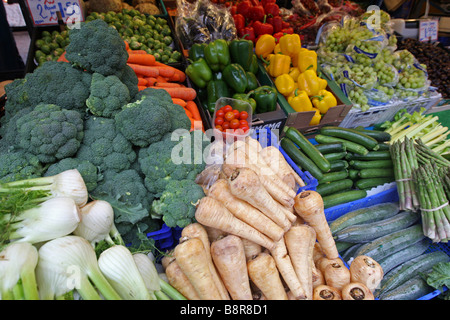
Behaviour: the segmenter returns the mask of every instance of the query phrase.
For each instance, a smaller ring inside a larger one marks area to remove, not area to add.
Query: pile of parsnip
[[[258,140],[248,137],[228,146],[221,169],[213,180],[207,178],[208,184],[203,186],[206,196],[200,200],[195,215],[197,222],[183,228],[178,245],[161,260],[169,283],[190,300],[373,300],[373,292],[384,274],[378,263],[369,257],[362,256],[356,257],[349,268],[341,260],[325,216],[322,198],[316,191],[308,190],[297,193],[298,187],[306,185],[286,161],[278,149],[272,146],[262,147]]]

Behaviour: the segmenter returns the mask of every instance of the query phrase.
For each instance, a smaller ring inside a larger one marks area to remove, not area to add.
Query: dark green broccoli
[[[161,104],[158,100],[152,97],[145,97],[140,100],[125,105],[121,111],[115,115],[115,119],[117,127],[124,136],[134,145],[140,147],[146,147],[151,144],[160,140],[164,134],[168,133],[171,129],[170,114],[166,107]]]
[[[120,81],[120,79],[116,75],[104,76],[98,73],[94,73],[92,76],[92,80],[90,90],[90,94],[86,102],[87,107],[92,114],[103,117],[112,118],[122,109],[122,107],[128,103],[130,99],[130,94],[126,85]]]
[[[120,70],[116,73],[115,74],[127,87],[129,89],[130,99],[133,99],[139,91],[138,86],[138,78],[136,74],[132,68],[128,65],[127,65],[122,69]]]
[[[89,193],[96,188],[99,181],[103,178],[98,169],[98,168],[89,161],[71,157],[63,159],[55,163],[50,165],[47,170],[44,174],[44,176],[53,176],[67,170],[73,169],[77,169],[80,173],[83,179],[87,189]]]
[[[37,156],[40,162],[45,163],[52,163],[58,160],[73,156],[77,153],[83,138],[84,130],[84,124],[82,116],[79,112],[62,108],[58,105],[42,103],[36,106],[33,110],[17,119],[15,124],[17,132],[15,139],[16,145],[22,149]]]
[[[91,162],[100,169],[101,172],[106,171],[114,171],[119,172],[130,168],[131,163],[135,161],[137,156],[132,144],[116,128],[115,119],[91,116],[84,121],[85,126],[84,135],[81,145],[76,155],[77,158],[87,160]]]
[[[205,168],[205,163],[203,160],[203,150],[210,143],[205,139],[203,139],[204,134],[200,131],[187,132],[173,141],[171,135],[166,134],[162,140],[140,149],[138,155],[138,159],[141,170],[145,177],[144,181],[147,189],[157,197],[161,196],[169,181],[173,180],[177,181],[187,179],[194,180],[197,175]],[[197,140],[195,135],[199,135]]]
[[[74,28],[69,31],[69,38],[70,42],[66,49],[66,59],[74,65],[90,72],[96,72],[106,76],[115,74],[126,66],[128,58],[128,54],[123,40],[118,32],[115,28],[109,26],[106,22],[101,19],[97,19],[89,22],[82,22],[79,28]]]
[[[142,90],[137,93],[132,101],[133,102],[140,100],[144,97],[148,96],[153,97],[159,100],[169,102],[167,101],[172,101],[172,99],[168,92],[164,90],[155,89],[150,87]]]
[[[0,153],[0,183],[4,183],[8,182],[33,178],[41,177],[44,170],[44,167],[36,156],[30,153],[20,150],[16,150],[18,151],[4,152]]]
[[[33,107],[27,107],[19,110],[11,117],[5,123],[1,123],[0,128],[0,135],[2,138],[0,141],[0,152],[3,152],[5,150],[11,150],[17,148],[15,139],[17,135],[17,130],[16,121],[21,117],[26,114],[27,114],[33,110]],[[5,117],[2,117],[1,120],[5,119]]]
[[[86,108],[85,101],[89,96],[92,74],[73,67],[69,63],[63,62],[47,61],[33,72],[28,74],[22,79],[18,79],[11,83],[5,86],[5,91],[8,98],[5,104],[5,119],[2,121],[7,121],[19,110],[29,107],[34,107],[41,103],[51,104],[55,104],[65,109],[83,112]]]
[[[189,224],[195,222],[195,212],[198,201],[205,196],[203,188],[192,180],[182,180],[178,181],[170,181],[167,185],[159,200],[154,200],[152,204],[152,216],[155,218],[162,218],[162,219],[168,227],[177,227],[184,228]]]

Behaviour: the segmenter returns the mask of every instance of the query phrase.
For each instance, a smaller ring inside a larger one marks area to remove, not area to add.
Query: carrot
[[[291,258],[293,267],[302,286],[305,291],[307,300],[312,300],[313,292],[312,276],[313,256],[312,258],[314,245],[316,238],[316,234],[313,228],[306,224],[293,226],[289,231],[286,232],[285,237],[287,251]]]
[[[323,273],[326,284],[331,286],[341,291],[343,287],[351,282],[351,275],[349,270],[343,263],[341,259],[337,259],[337,260],[331,263],[326,266]]]
[[[342,300],[342,297],[339,290],[330,286],[326,285],[321,285],[315,288],[314,287],[313,296],[313,300]]]
[[[193,116],[194,119],[198,121],[199,121],[203,120],[201,118],[197,104],[196,105],[195,101],[189,100],[187,101],[186,102],[186,108],[190,111]]]
[[[318,192],[311,190],[307,190],[299,193],[295,198],[294,208],[297,214],[316,230],[317,239],[325,255],[330,259],[335,259],[339,257],[339,254],[335,242],[324,213],[323,199]]]
[[[148,80],[142,77],[138,77],[138,86],[147,86],[148,84]]]
[[[183,107],[184,110],[186,114],[189,118],[193,120],[193,117],[189,110],[187,110],[187,109]],[[171,98],[173,99],[177,99],[179,98]],[[180,100],[185,101],[181,99],[180,99]]]
[[[276,265],[274,258],[269,254],[265,252],[261,252],[261,253],[252,259],[247,262],[247,267],[249,276],[253,283],[261,290],[265,297],[269,300],[288,300],[288,298],[282,282],[278,271]]]
[[[63,62],[69,62],[66,58],[65,56],[66,52],[65,50],[57,60],[58,62],[62,61]]]
[[[174,258],[168,265],[165,270],[165,274],[166,274],[169,284],[179,291],[179,292],[189,300],[201,300],[195,289],[187,277],[183,272],[179,266],[176,260]]]
[[[275,242],[275,248],[270,252],[275,261],[278,269],[281,275],[289,289],[295,300],[306,299],[307,297],[306,292],[301,283],[296,273],[294,268],[290,257],[288,254],[284,238],[281,238],[279,241]]]
[[[247,270],[246,259],[244,251],[244,246],[241,239],[234,235],[229,235],[219,240],[215,241],[211,244],[211,255],[214,263],[222,279],[224,284],[233,300],[252,300],[252,294]]]
[[[155,86],[150,87],[152,88],[166,90],[172,98],[180,98],[187,101],[189,100],[193,100],[196,98],[197,94],[196,90],[190,87],[170,88],[163,88]]]
[[[138,90],[141,91],[147,88],[147,86],[139,86],[138,84]]]
[[[153,66],[155,61],[156,61],[154,55],[146,53],[147,54],[137,53],[130,53],[127,62],[130,63],[142,65],[147,66]]]
[[[208,238],[208,235],[205,229],[201,224],[197,223],[192,223],[182,229],[181,236],[183,237],[200,239],[202,241],[207,257],[209,267],[215,284],[221,295],[223,300],[229,300],[230,297],[225,286],[216,269],[212,260],[210,242]]]
[[[215,284],[209,267],[208,258],[205,249],[201,240],[197,238],[190,238],[186,239],[180,239],[180,243],[176,246],[174,250],[176,261],[180,268],[189,280],[197,293],[201,300],[221,300],[222,298]]]
[[[242,240],[244,247],[244,252],[247,260],[251,259],[257,255],[262,252],[262,247],[258,244],[254,242],[244,238],[242,238]]]
[[[156,77],[159,75],[159,71],[156,67],[152,66],[145,66],[137,64],[129,63],[127,64],[134,70],[137,75],[140,75],[150,77]]]
[[[183,87],[181,84],[172,82],[168,82],[166,79],[164,82],[157,82],[153,85],[155,86],[164,88],[168,88],[170,87],[174,88]]]
[[[125,47],[128,52],[129,49],[129,43],[128,42],[124,40]]]
[[[156,79],[157,80],[156,83],[161,83],[159,84],[163,83],[167,83],[168,82],[167,78],[160,75],[158,75]]]
[[[227,208],[218,201],[209,196],[206,196],[201,199],[195,213],[195,217],[198,222],[204,225],[220,229],[234,235],[251,240],[270,250],[274,244],[272,240],[258,231],[254,228],[246,223],[238,219],[231,214]]]
[[[273,240],[276,241],[282,238],[285,231],[260,211],[245,201],[236,197],[231,193],[228,181],[224,179],[218,179],[210,188],[209,195],[219,201],[237,218],[243,221]]]
[[[234,170],[229,179],[231,193],[235,195],[238,198],[247,202],[258,209],[273,221],[285,231],[289,230],[292,224],[289,220],[284,212],[280,209],[281,205],[277,204],[275,200],[270,195],[261,183],[261,182],[257,174],[252,170],[248,168],[238,168]]]
[[[156,83],[157,79],[156,77],[144,77],[147,81],[147,83],[148,81],[147,86],[152,86]]]
[[[184,109],[186,105],[186,103],[187,102],[182,99],[176,98],[172,98],[173,103],[176,104],[177,104],[183,107]]]

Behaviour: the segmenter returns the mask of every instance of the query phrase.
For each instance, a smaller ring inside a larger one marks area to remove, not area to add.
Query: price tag
[[[418,23],[420,24],[419,35],[419,41],[437,41],[438,37],[438,20],[422,20]]]
[[[58,19],[57,12],[59,12],[64,23],[68,25],[73,26],[84,20],[79,0],[26,0],[29,11],[33,22],[35,26],[56,25],[58,24]]]

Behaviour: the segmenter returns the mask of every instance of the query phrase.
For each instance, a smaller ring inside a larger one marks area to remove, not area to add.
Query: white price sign
[[[60,12],[62,20],[65,24],[72,25],[76,24],[84,20],[79,0],[26,0],[28,8],[30,12],[31,18],[35,26],[56,25],[58,24],[58,19],[57,12]]]
[[[420,22],[419,37],[419,41],[437,41],[438,37],[438,20],[421,20]]]

